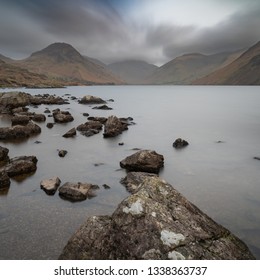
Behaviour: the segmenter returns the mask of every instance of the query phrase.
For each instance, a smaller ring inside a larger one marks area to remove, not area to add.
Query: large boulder
[[[41,128],[36,124],[32,122],[30,122],[26,125],[17,125],[10,127],[1,127],[0,130],[0,140],[4,140],[21,139],[30,137],[32,135],[41,133]]]
[[[145,172],[154,173],[158,174],[160,170],[164,165],[164,159],[163,155],[159,154],[154,151],[150,150],[141,150],[125,158],[124,160],[120,161],[120,165],[121,167],[126,169],[129,171],[138,171]]]
[[[168,183],[156,176],[143,176],[136,175],[140,177],[135,178],[136,186],[134,193],[122,201],[111,216],[91,216],[70,239],[60,255],[60,259],[88,259],[92,260],[97,259],[121,260],[146,259],[171,260],[214,259],[254,259],[254,257],[244,243],[238,238],[225,228],[215,222],[189,201]]]
[[[87,95],[83,97],[79,100],[80,105],[81,104],[104,104],[107,102],[105,101],[99,97],[94,96],[90,95]]]
[[[80,201],[85,200],[94,196],[95,196],[95,194],[94,190],[98,189],[99,187],[96,185],[91,184],[87,183],[80,183],[82,182],[75,183],[67,182],[59,188],[59,195],[64,198],[73,201]]]
[[[28,93],[20,92],[3,92],[5,93],[0,93],[0,105],[6,108],[13,109],[13,108],[22,107],[26,106],[30,104],[30,96]]]
[[[36,171],[37,167],[37,158],[34,156],[21,156],[10,159],[10,160],[8,164],[1,168],[0,167],[0,172],[5,171],[6,173],[9,177],[13,177],[19,175],[28,174]]]
[[[128,125],[126,123],[122,123],[120,119],[115,116],[109,116],[106,122],[104,127],[104,131],[103,136],[106,138],[110,137],[114,137],[122,133],[123,131],[128,129]]]

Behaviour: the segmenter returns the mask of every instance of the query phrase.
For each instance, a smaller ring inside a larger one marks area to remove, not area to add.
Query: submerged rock
[[[185,147],[190,144],[185,140],[180,138],[179,138],[175,140],[173,144],[173,147],[178,148],[176,149]]]
[[[75,183],[67,182],[59,188],[59,195],[62,197],[72,201],[80,201],[85,200],[94,196],[95,196],[95,194],[94,190],[98,189],[99,187],[96,185],[91,184],[87,183],[80,183],[82,182]]]
[[[162,260],[191,259],[255,259],[245,244],[229,231],[215,222],[190,202],[167,182],[156,176],[147,175],[147,177],[143,174],[140,176],[135,172],[136,178],[134,179],[136,186],[132,194],[121,202],[111,216],[91,216],[70,239],[59,258],[62,259],[107,259],[114,260],[155,259]],[[124,181],[128,182],[127,177]]]
[[[121,167],[126,169],[129,171],[137,171],[153,173],[159,173],[160,167],[161,169],[164,165],[164,159],[163,155],[161,155],[151,150],[141,150],[125,158],[124,160],[120,161],[120,165]]]
[[[128,129],[128,125],[124,123],[121,122],[120,119],[115,116],[109,116],[105,124],[103,136],[106,138],[110,137],[114,137],[122,133],[123,131]]]
[[[54,195],[60,185],[61,181],[58,177],[52,177],[54,178],[42,180],[40,184],[41,189],[42,189],[49,195]]]
[[[99,97],[94,96],[90,95],[87,95],[83,97],[79,100],[80,105],[81,104],[104,104],[107,102],[105,101]]]

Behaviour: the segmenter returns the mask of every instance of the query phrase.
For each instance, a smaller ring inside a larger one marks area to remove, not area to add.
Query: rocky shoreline
[[[178,192],[175,188],[158,176],[164,165],[164,156],[152,150],[140,150],[119,161],[120,167],[126,169],[128,175],[121,181],[132,194],[122,201],[111,216],[94,216],[89,218],[71,238],[61,254],[59,259],[254,259],[246,245],[226,229],[215,222]],[[29,111],[29,107],[37,106],[41,104],[69,104],[68,99],[49,95],[39,95],[33,96],[27,93],[18,92],[0,93],[0,114],[9,114],[12,126],[0,128],[0,141],[10,141],[14,139],[25,139],[35,134],[41,134],[41,128],[34,122],[46,122],[45,113],[53,117],[53,123],[48,123],[47,127],[75,121],[70,111],[63,111],[58,108],[51,111],[47,110],[42,114],[37,114]],[[77,137],[77,132],[85,136],[90,137],[103,131],[103,138],[115,137],[127,130],[129,126],[134,124],[132,117],[122,118],[112,115],[106,118],[102,117],[91,117],[86,113],[88,121],[72,128],[63,135],[64,138]],[[55,177],[42,180],[39,185],[47,195],[54,195],[58,191],[60,197],[72,201],[82,201],[97,195],[99,186],[86,182],[66,182],[61,185],[62,178]],[[10,178],[24,174],[33,174],[37,169],[37,157],[30,155],[9,159],[8,154],[9,150],[4,147],[0,147],[0,189],[9,188],[11,184]],[[79,100],[73,97],[69,98],[81,104],[104,104],[108,102],[100,98],[87,95]],[[189,143],[178,137],[172,145],[177,149],[187,147]],[[67,150],[58,150],[58,156],[66,158]],[[103,184],[104,188],[109,189],[109,185]],[[105,111],[108,107],[102,107]],[[124,145],[123,141],[119,145]]]

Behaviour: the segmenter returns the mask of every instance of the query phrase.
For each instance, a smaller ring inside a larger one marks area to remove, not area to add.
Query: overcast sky
[[[260,40],[260,0],[255,0],[0,0],[0,54],[18,59],[22,59],[54,42],[65,42],[71,44],[82,54],[99,59],[105,63],[109,63],[126,59],[141,59],[154,64],[160,65],[182,54],[193,52],[208,54],[239,49],[248,47]]]

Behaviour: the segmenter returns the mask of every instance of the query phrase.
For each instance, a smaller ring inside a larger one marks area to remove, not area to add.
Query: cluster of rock
[[[228,230],[215,222],[189,201],[173,187],[168,183],[160,178],[156,175],[136,172],[131,172],[122,180],[132,194],[122,201],[111,216],[91,216],[70,239],[60,255],[59,259],[109,259],[113,260],[118,259],[127,259],[129,260],[138,259],[178,260],[193,259],[254,259],[246,245]]]

